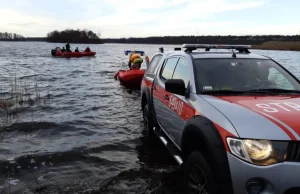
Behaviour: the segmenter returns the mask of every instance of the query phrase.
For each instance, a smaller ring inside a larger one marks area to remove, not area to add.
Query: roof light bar
[[[191,49],[191,48],[195,49],[196,47],[196,49],[200,48],[204,48],[221,49],[250,49],[251,47],[251,45],[228,45],[212,44],[183,44],[183,48]]]
[[[124,51],[125,54],[126,55],[133,53],[137,53],[142,55],[142,56],[146,53],[143,51],[137,51],[131,50],[128,50]]]

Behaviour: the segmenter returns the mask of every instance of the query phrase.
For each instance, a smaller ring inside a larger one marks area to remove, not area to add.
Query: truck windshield
[[[293,77],[277,64],[271,60],[267,59],[239,59],[234,58],[230,59],[195,59],[195,74],[197,87],[199,93],[207,93],[215,91],[222,91],[226,90],[226,92],[231,91],[245,92],[246,91],[273,91],[281,92],[285,91],[285,93],[290,91],[299,92],[300,88],[300,84]]]

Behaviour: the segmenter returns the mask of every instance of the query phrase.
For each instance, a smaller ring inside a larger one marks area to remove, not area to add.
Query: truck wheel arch
[[[191,118],[187,123],[182,134],[181,143],[181,150],[184,162],[192,151],[200,151],[204,155],[206,159],[209,163],[216,177],[217,184],[223,193],[232,193],[232,183],[226,150],[222,140],[222,138],[217,129],[212,122],[208,119],[202,116],[197,115]]]

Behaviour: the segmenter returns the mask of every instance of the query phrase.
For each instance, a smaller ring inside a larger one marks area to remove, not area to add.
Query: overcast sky
[[[138,37],[176,35],[210,35],[236,35],[279,34],[300,34],[300,0],[146,0],[36,0],[0,0],[0,31],[15,32],[27,37],[44,37],[47,33],[56,29],[61,30],[68,28],[84,28],[89,29],[97,33],[100,32],[103,38]]]

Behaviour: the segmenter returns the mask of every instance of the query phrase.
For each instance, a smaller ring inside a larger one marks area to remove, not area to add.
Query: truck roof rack
[[[183,46],[181,47],[185,48],[185,52],[191,52],[198,49],[203,48],[206,50],[204,51],[210,51],[210,49],[226,49],[237,50],[241,53],[250,53],[249,49],[251,48],[251,45],[230,45],[212,44],[183,44]]]

